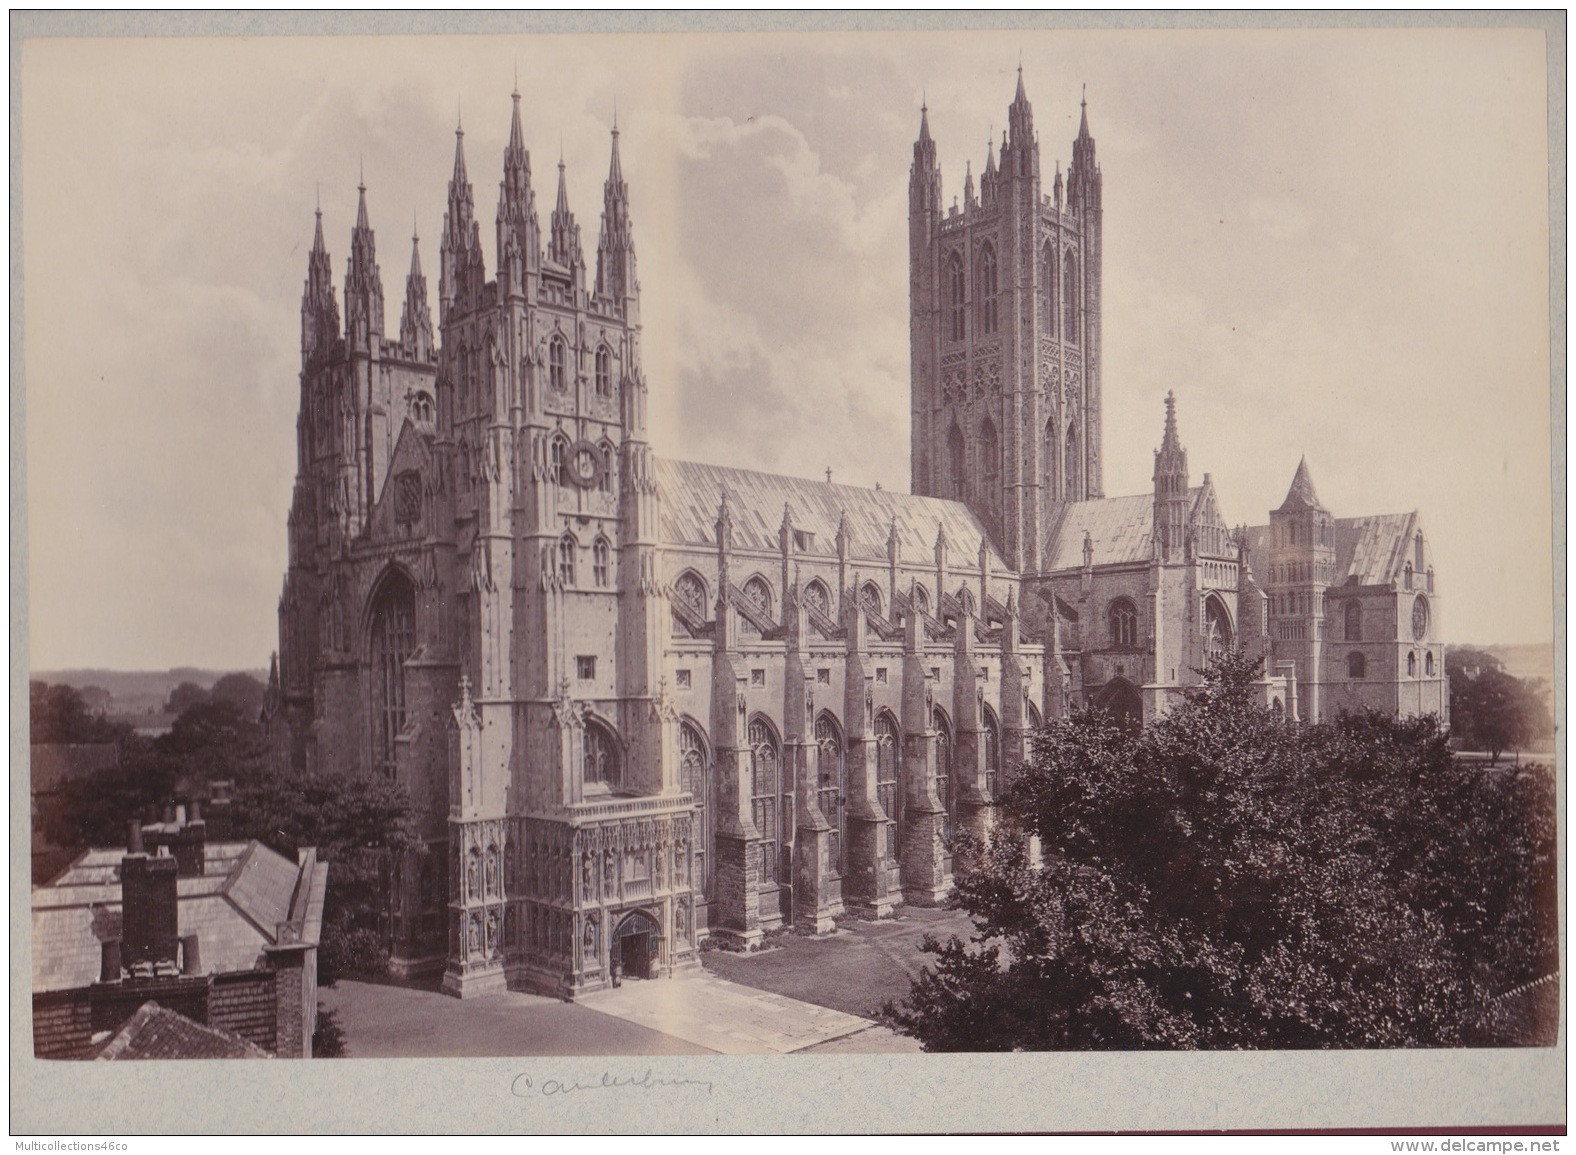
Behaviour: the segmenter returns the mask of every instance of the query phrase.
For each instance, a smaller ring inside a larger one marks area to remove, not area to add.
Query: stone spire
[[[611,152],[609,172],[604,185],[604,200],[597,257],[597,277],[596,292],[599,297],[630,301],[639,295],[635,268],[635,253],[629,209],[628,188],[622,173],[619,146],[619,131],[615,117],[611,133]]]
[[[1081,100],[1081,116],[1079,133],[1073,145],[1073,156],[1068,172],[1068,204],[1075,211],[1087,206],[1098,211],[1100,205],[1100,172],[1096,159],[1095,141],[1089,132],[1087,114],[1087,95]]]
[[[370,226],[366,203],[366,189],[364,182],[358,184],[359,199],[356,224],[352,232],[352,249],[348,263],[344,294],[346,303],[346,337],[355,343],[363,346],[372,335],[382,336],[384,321],[384,307],[380,273],[376,262],[374,233]]]
[[[497,215],[497,262],[501,274],[507,273],[510,281],[509,290],[522,290],[525,271],[535,266],[539,244],[531,177],[530,156],[524,144],[519,91],[512,92],[512,113],[509,137],[505,152]]]
[[[332,279],[331,262],[324,240],[321,208],[315,211],[315,232],[302,299],[302,352],[304,360],[327,350],[339,334],[340,318]]]
[[[1017,71],[1017,85],[1014,99],[1009,109],[1009,127],[1011,141],[1014,147],[1027,146],[1033,139],[1032,107],[1027,99],[1023,79],[1021,62]]]
[[[463,147],[464,127],[457,125],[455,161],[448,192],[448,205],[444,220],[444,232],[440,246],[440,302],[445,314],[463,293],[478,293],[484,277],[479,240],[479,229],[474,217],[474,201],[473,190],[467,175]]]
[[[419,252],[419,236],[413,230],[411,267],[407,278],[405,301],[400,323],[400,340],[402,345],[413,353],[416,359],[429,362],[435,359],[432,323],[427,298],[426,281],[421,268]]]
[[[557,200],[551,219],[551,230],[548,251],[549,259],[572,270],[583,266],[579,240],[579,230],[569,206],[566,183],[565,164],[561,156],[558,166]]]
[[[909,195],[911,228],[924,227],[924,231],[914,235],[913,240],[928,239],[931,218],[940,216],[942,209],[941,181],[937,159],[937,150],[928,125],[928,107],[922,103],[920,130],[915,143],[910,175],[910,190]]]
[[[1189,481],[1186,451],[1181,444],[1177,428],[1174,393],[1168,392],[1166,399],[1166,417],[1161,447],[1155,451],[1154,482],[1154,525],[1153,544],[1159,558],[1180,558],[1186,537]]]
[[[1277,512],[1306,509],[1324,509],[1316,493],[1307,464],[1305,456],[1302,456],[1285,499]]]

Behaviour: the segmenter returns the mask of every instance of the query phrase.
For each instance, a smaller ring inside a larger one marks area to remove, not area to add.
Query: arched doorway
[[[1120,724],[1136,727],[1142,725],[1143,715],[1142,697],[1136,686],[1124,678],[1113,678],[1100,692],[1095,699],[1095,706],[1107,713]]]
[[[636,910],[627,914],[617,926],[611,945],[613,966],[616,973],[626,978],[646,979],[656,977],[659,971],[661,934],[657,921],[644,911]]]

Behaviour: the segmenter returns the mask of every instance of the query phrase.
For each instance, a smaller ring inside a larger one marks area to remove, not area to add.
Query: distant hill
[[[1494,645],[1486,647],[1487,651],[1501,660],[1507,673],[1522,679],[1539,678],[1552,683],[1554,667],[1554,647],[1552,643]]]
[[[107,691],[111,700],[107,710],[110,715],[134,721],[141,716],[160,714],[172,690],[182,682],[191,682],[208,689],[228,673],[239,672],[250,674],[266,684],[268,673],[266,669],[235,671],[181,667],[163,671],[124,671],[97,669],[38,670],[31,673],[31,680],[71,686],[80,690],[94,687]]]

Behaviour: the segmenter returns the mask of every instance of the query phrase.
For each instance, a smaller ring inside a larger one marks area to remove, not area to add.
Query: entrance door
[[[624,973],[628,978],[646,979],[650,977],[650,954],[651,934],[643,931],[627,935],[622,939],[624,967]]]
[[[638,979],[652,978],[656,970],[659,941],[655,923],[645,913],[637,911],[629,914],[617,929],[614,941],[614,951],[623,977]]]

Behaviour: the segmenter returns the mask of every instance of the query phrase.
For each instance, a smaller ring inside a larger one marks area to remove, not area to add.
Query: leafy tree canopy
[[[956,903],[971,912],[978,931],[971,941],[927,942],[936,959],[888,1016],[929,1050],[1384,1047],[1469,1044],[1496,995],[1556,969],[1554,794],[1547,773],[1494,774],[1456,763],[1436,721],[1366,714],[1319,726],[1288,728],[1256,703],[1257,663],[1228,654],[1183,705],[1141,732],[1126,731],[1100,712],[1048,724],[1002,801],[1003,823],[983,847],[961,838]],[[1029,833],[1039,836],[1044,863],[1030,861]]]

